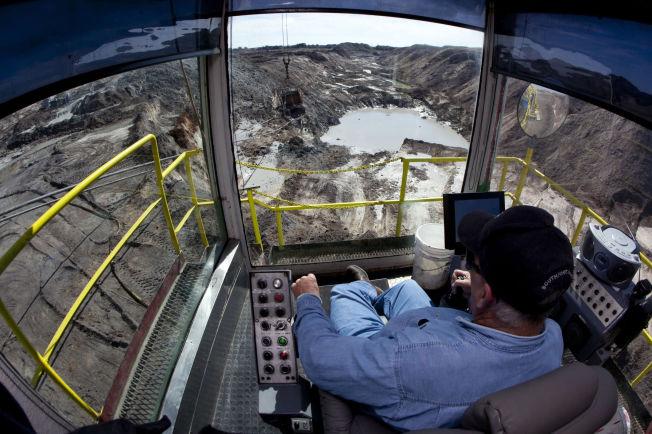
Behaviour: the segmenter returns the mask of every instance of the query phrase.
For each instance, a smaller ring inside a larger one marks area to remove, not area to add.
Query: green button
[[[286,337],[282,336],[281,336],[279,337],[278,337],[277,341],[280,346],[284,346],[287,345],[288,341]]]

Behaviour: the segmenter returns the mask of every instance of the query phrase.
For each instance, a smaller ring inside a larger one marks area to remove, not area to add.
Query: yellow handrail
[[[136,230],[160,203],[163,208],[163,212],[174,249],[180,255],[181,251],[177,235],[192,213],[194,213],[204,246],[208,246],[208,242],[203,224],[199,207],[213,204],[213,201],[199,200],[196,195],[189,158],[201,152],[198,148],[183,153],[163,171],[161,164],[156,137],[152,134],[148,134],[115,156],[92,173],[61,198],[30,226],[22,235],[0,258],[0,275],[37,233],[69,203],[113,167],[146,144],[151,144],[157,186],[159,191],[159,198],[150,204],[112,250],[95,272],[74,302],[51,339],[43,355],[39,353],[27,338],[0,299],[0,313],[21,344],[38,365],[32,381],[35,387],[46,372],[75,403],[97,420],[102,412],[94,409],[79,396],[57,373],[50,364],[49,360],[68,327],[97,281]],[[190,189],[192,206],[177,227],[173,225],[163,181],[181,163],[185,164],[186,176]]]

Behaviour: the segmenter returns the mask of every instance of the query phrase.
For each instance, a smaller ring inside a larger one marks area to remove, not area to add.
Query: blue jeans
[[[416,282],[410,279],[402,282],[385,291],[381,295],[377,295],[376,288],[367,281],[358,281],[334,286],[331,293],[330,318],[333,325],[340,335],[350,336],[371,337],[382,329],[385,325],[379,315],[383,315],[389,320],[394,317],[410,310],[427,307],[434,306],[428,296]]]

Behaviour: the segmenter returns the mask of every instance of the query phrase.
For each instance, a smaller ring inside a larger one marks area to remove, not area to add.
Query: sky
[[[436,46],[453,45],[475,47],[483,47],[483,32],[421,21],[398,18],[353,14],[329,13],[289,13],[287,16],[289,45],[301,43],[322,45],[349,42],[365,43],[372,46],[383,45],[400,47],[421,44]],[[282,14],[267,14],[263,15],[236,16],[232,18],[231,45],[234,48],[246,47],[250,48],[268,45],[282,45]]]

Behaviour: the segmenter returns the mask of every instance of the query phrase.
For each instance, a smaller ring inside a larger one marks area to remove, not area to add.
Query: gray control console
[[[619,323],[628,311],[633,284],[616,286],[602,280],[595,275],[589,267],[576,256],[575,263],[575,273],[572,285],[562,296],[560,313],[555,318],[561,327],[565,344],[579,361],[594,364],[603,363],[610,355],[610,346],[618,332]]]
[[[285,384],[297,382],[296,357],[294,339],[291,327],[291,319],[293,315],[290,290],[291,274],[288,270],[276,271],[250,272],[250,289],[254,326],[254,334],[257,362],[258,382],[262,384]]]

